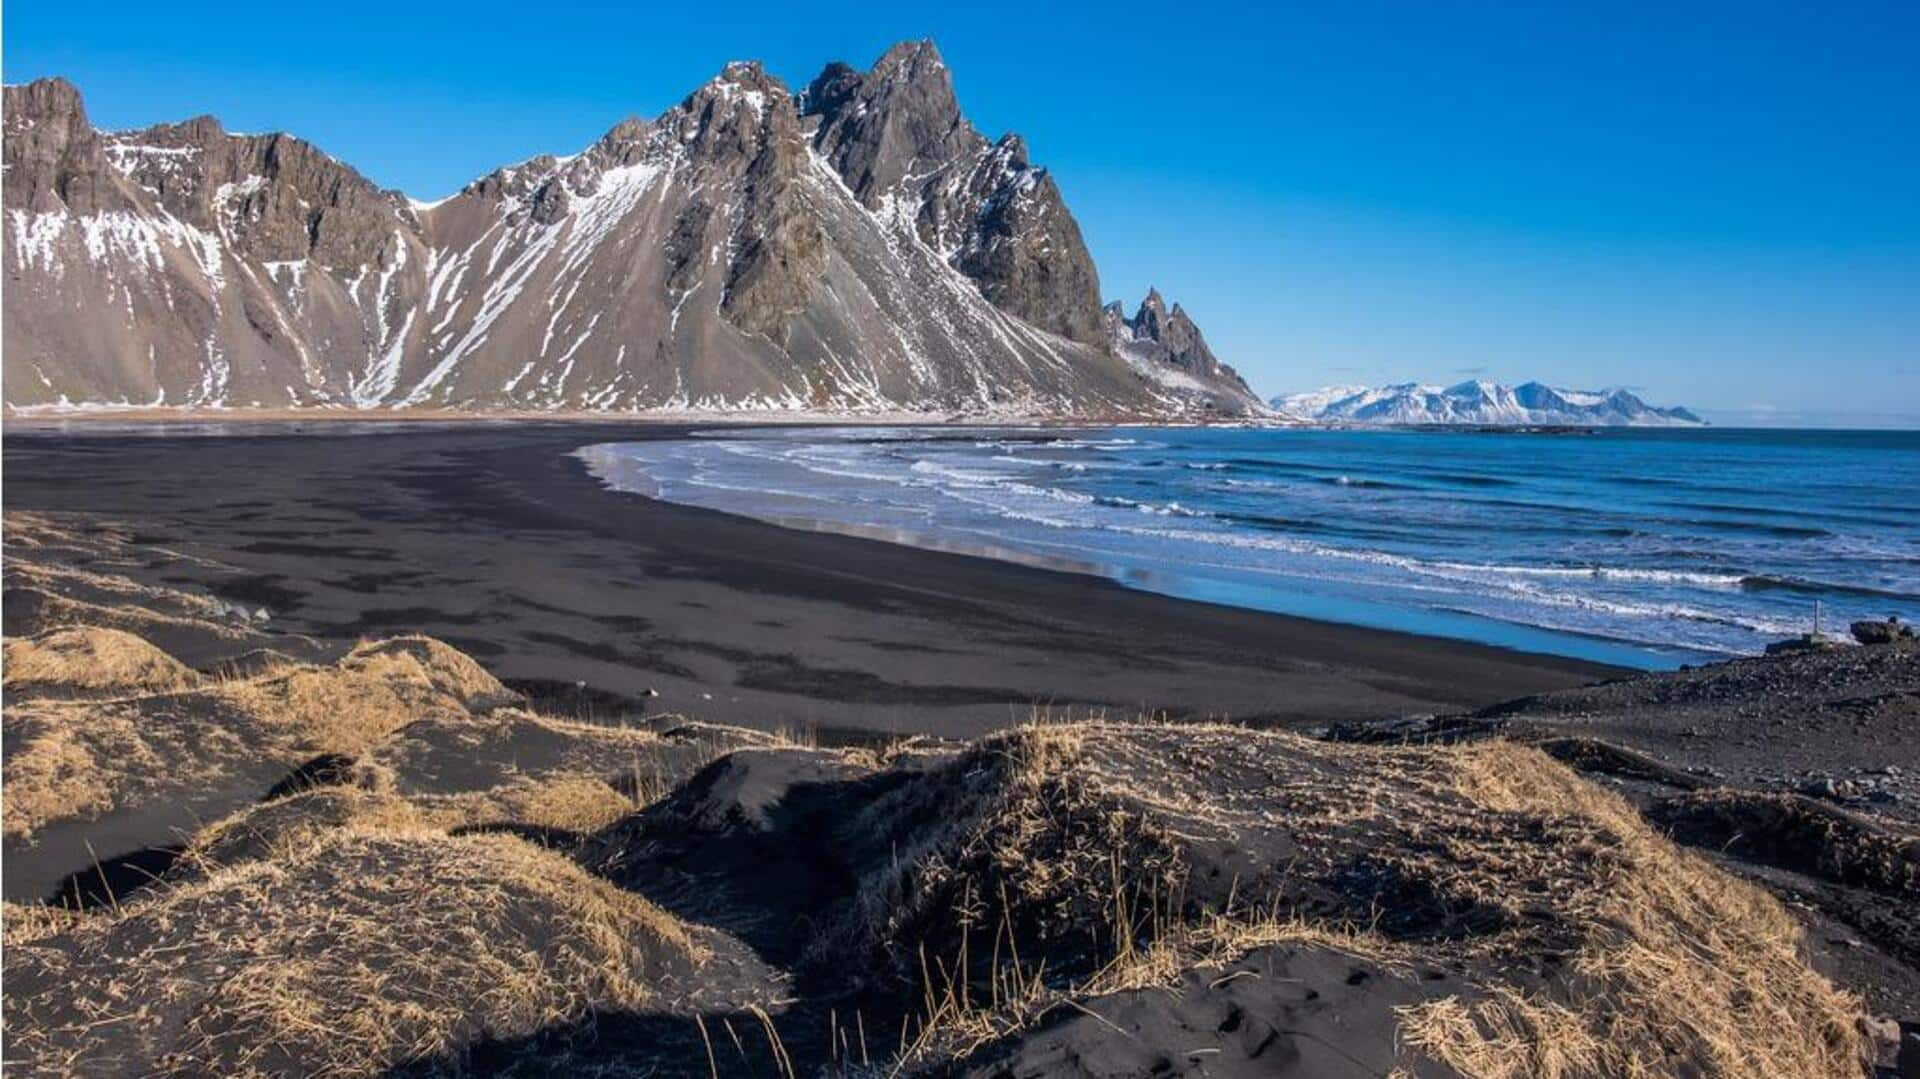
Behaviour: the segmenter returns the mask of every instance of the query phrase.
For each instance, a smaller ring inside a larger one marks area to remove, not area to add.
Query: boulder
[[[1901,622],[1897,617],[1891,616],[1883,621],[1865,620],[1853,622],[1850,627],[1851,636],[1862,645],[1875,645],[1892,643],[1896,641],[1916,639],[1913,626]]]

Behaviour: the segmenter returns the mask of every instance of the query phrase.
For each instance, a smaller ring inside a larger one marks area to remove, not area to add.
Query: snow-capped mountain
[[[753,63],[735,63],[655,120],[627,119],[577,154],[533,158],[482,177],[448,198],[426,204],[380,188],[312,145],[287,135],[235,135],[209,117],[124,133],[93,129],[73,85],[53,79],[6,88],[4,385],[6,404],[418,407],[617,410],[648,408],[898,409],[1045,414],[1245,414],[1263,407],[1230,369],[1139,356],[1135,337],[1110,337],[1093,262],[1053,180],[1013,134],[991,142],[961,116],[947,69],[930,41],[897,45],[865,73],[834,63],[798,95]]]
[[[1690,426],[1706,422],[1684,407],[1652,407],[1627,390],[1581,391],[1552,388],[1536,381],[1513,387],[1477,379],[1448,387],[1410,383],[1379,387],[1337,386],[1272,399],[1272,408],[1288,416],[1309,420],[1389,425]]]

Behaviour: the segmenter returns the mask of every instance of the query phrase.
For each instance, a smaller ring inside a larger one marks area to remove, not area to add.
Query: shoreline
[[[622,695],[660,694],[656,707],[716,721],[971,737],[1039,708],[1226,718],[1260,725],[1297,726],[1390,715],[1467,710],[1507,698],[1631,674],[1627,669],[1491,646],[1175,599],[1095,577],[828,533],[802,531],[605,488],[573,453],[597,442],[679,437],[695,429],[681,424],[488,423],[309,432],[226,427],[219,437],[185,439],[135,430],[16,431],[5,447],[14,482],[8,509],[96,513],[217,564],[166,581],[271,610],[273,630],[335,640],[404,629],[444,637],[511,679],[590,686]]]
[[[1420,614],[1365,600],[1323,601],[1323,606],[1343,606],[1352,617],[1323,617],[1311,611],[1298,592],[1276,603],[1269,592],[1260,594],[1269,602],[1229,602],[1208,597],[1204,588],[1129,583],[1128,576],[1150,574],[1144,568],[1089,556],[1051,554],[988,538],[966,539],[900,527],[782,513],[758,513],[732,507],[699,507],[698,502],[674,500],[661,495],[658,482],[640,465],[615,452],[621,443],[596,443],[573,452],[609,492],[704,509],[795,531],[831,534],[1093,578],[1167,598],[1236,610],[1247,610],[1324,625],[1349,626],[1427,639],[1475,644],[1527,655],[1560,657],[1640,673],[1664,671],[1692,664],[1723,662],[1742,655],[1654,644],[1629,638],[1507,621],[1454,608],[1436,608]],[[1429,632],[1394,623],[1398,620],[1448,621],[1461,628],[1460,633]]]

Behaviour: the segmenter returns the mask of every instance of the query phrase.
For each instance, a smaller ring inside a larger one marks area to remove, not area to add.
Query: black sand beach
[[[270,628],[335,641],[406,631],[433,634],[466,651],[521,688],[568,695],[579,685],[630,697],[656,691],[649,708],[747,725],[973,736],[1025,717],[1033,707],[1222,718],[1272,726],[1462,710],[1623,673],[1591,663],[1168,599],[1103,580],[853,538],[796,531],[602,489],[570,452],[593,442],[684,437],[684,426],[458,422],[416,425],[330,423],[155,429],[88,424],[59,429],[12,423],[5,444],[7,509],[81,511],[122,522],[142,537],[208,560],[162,581],[271,611]]]
[[[1621,1074],[1659,1038],[1679,1074],[1838,1074],[1920,1053],[1912,923],[1913,642],[1826,649],[1637,677],[1575,661],[1174,600],[1100,579],[767,524],[604,490],[570,451],[592,442],[685,436],[687,428],[563,423],[330,423],[8,431],[6,927],[12,1047],[34,1061],[84,1061],[58,1074],[145,1073],[150,1062],[285,1053],[288,1073],[496,1075],[521,1067],[629,1075],[821,1071],[867,1053],[864,1024],[899,1036],[880,1056],[912,1074],[1190,1074],[1475,1073],[1481,1059],[1591,1059],[1591,1074]],[[1514,984],[1574,1018],[1541,1036],[1471,1015]],[[181,1006],[97,1021],[163,973]],[[361,1041],[311,1039],[312,1014],[338,1025],[371,1014],[378,1028]],[[1005,935],[1011,966],[967,943],[984,924]],[[498,955],[542,972],[499,994]],[[1567,958],[1606,983],[1544,975]],[[750,1022],[766,1043],[712,1039]],[[1130,722],[1143,713],[1245,724]]]

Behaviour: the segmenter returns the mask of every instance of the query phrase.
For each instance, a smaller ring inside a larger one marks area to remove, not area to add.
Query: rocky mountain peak
[[[813,144],[864,205],[913,230],[920,240],[968,277],[994,306],[1061,336],[1092,344],[1104,341],[1097,275],[1077,226],[1049,175],[1031,165],[1026,141],[1013,134],[991,143],[962,115],[947,66],[930,40],[894,45],[864,74],[841,62],[828,65],[801,98],[806,115],[816,119]]]
[[[1124,318],[1122,305],[1116,301],[1106,307],[1106,324],[1118,347],[1172,366],[1195,376],[1211,379],[1227,379],[1241,388],[1250,399],[1252,395],[1231,368],[1221,363],[1212,353],[1198,327],[1180,304],[1174,303],[1170,311],[1158,288],[1150,288],[1131,319]]]
[[[64,142],[78,135],[91,134],[92,128],[78,89],[63,77],[41,78],[28,84],[8,85],[4,88],[5,106],[4,131],[9,144],[20,138],[36,138],[40,140]]]
[[[934,40],[929,38],[898,41],[886,51],[875,64],[875,71],[885,71],[904,70],[915,76],[923,76],[933,72],[944,79],[945,66],[943,58]]]
[[[6,130],[10,134],[26,125],[59,117],[86,122],[87,116],[78,88],[66,78],[55,76],[38,79],[26,84],[10,84],[5,87],[6,107]]]
[[[909,88],[922,100],[935,106],[938,113],[956,123],[961,120],[950,72],[933,41],[929,39],[897,43],[876,61],[871,76],[886,86],[900,90]]]
[[[766,83],[770,81],[762,63],[757,60],[736,60],[726,62],[714,81],[722,81],[762,89]]]
[[[783,82],[767,73],[758,61],[733,61],[660,120],[658,126],[671,129],[679,144],[697,157],[729,158],[754,155],[767,136],[798,135],[798,114],[791,94]]]
[[[645,119],[629,116],[610,128],[594,146],[590,152],[601,158],[611,165],[623,165],[635,163],[650,144],[654,127]]]
[[[177,221],[228,238],[241,251],[272,262],[316,258],[334,265],[355,265],[378,260],[389,247],[399,200],[307,142],[285,134],[231,135],[211,114],[134,131],[101,133],[91,127],[77,89],[62,79],[48,79],[6,90],[7,204],[46,213],[60,208],[82,215],[104,212],[165,213]]]
[[[1156,288],[1151,287],[1138,307],[1131,323],[1137,337],[1159,342],[1163,337],[1168,319],[1168,314],[1164,300]]]
[[[625,119],[577,154],[539,155],[492,172],[438,203],[411,203],[292,135],[231,135],[210,117],[123,133],[93,130],[71,85],[54,81],[7,89],[5,383],[9,404],[311,405],[555,408],[887,408],[1056,415],[1254,410],[1237,380],[1190,377],[1161,345],[1121,352],[1106,329],[1094,267],[1055,183],[1016,134],[990,142],[962,118],[937,49],[917,41],[891,49],[867,72],[830,64],[799,99],[757,63],[734,63],[654,120]]]
[[[930,42],[896,44],[865,75],[841,62],[830,63],[812,83],[803,99],[808,115],[821,118],[814,142],[868,208],[878,207],[883,199],[899,193],[913,169],[937,168],[979,148],[985,141],[962,117],[948,72]]]
[[[1016,133],[1005,133],[995,144],[995,148],[1006,168],[1018,171],[1030,168],[1028,145],[1023,136]]]
[[[226,136],[227,132],[223,124],[217,117],[210,114],[202,114],[173,126],[178,130],[183,140],[198,143],[208,143]]]
[[[731,102],[744,95],[759,94],[769,97],[786,98],[792,96],[783,81],[768,73],[760,61],[728,61],[717,74],[696,90],[683,102],[683,107],[690,107],[703,100],[715,98]]]
[[[7,208],[49,212],[64,208],[79,214],[116,207],[120,201],[107,175],[101,153],[101,140],[91,125],[77,87],[63,78],[44,78],[28,84],[4,87],[4,202]]]

